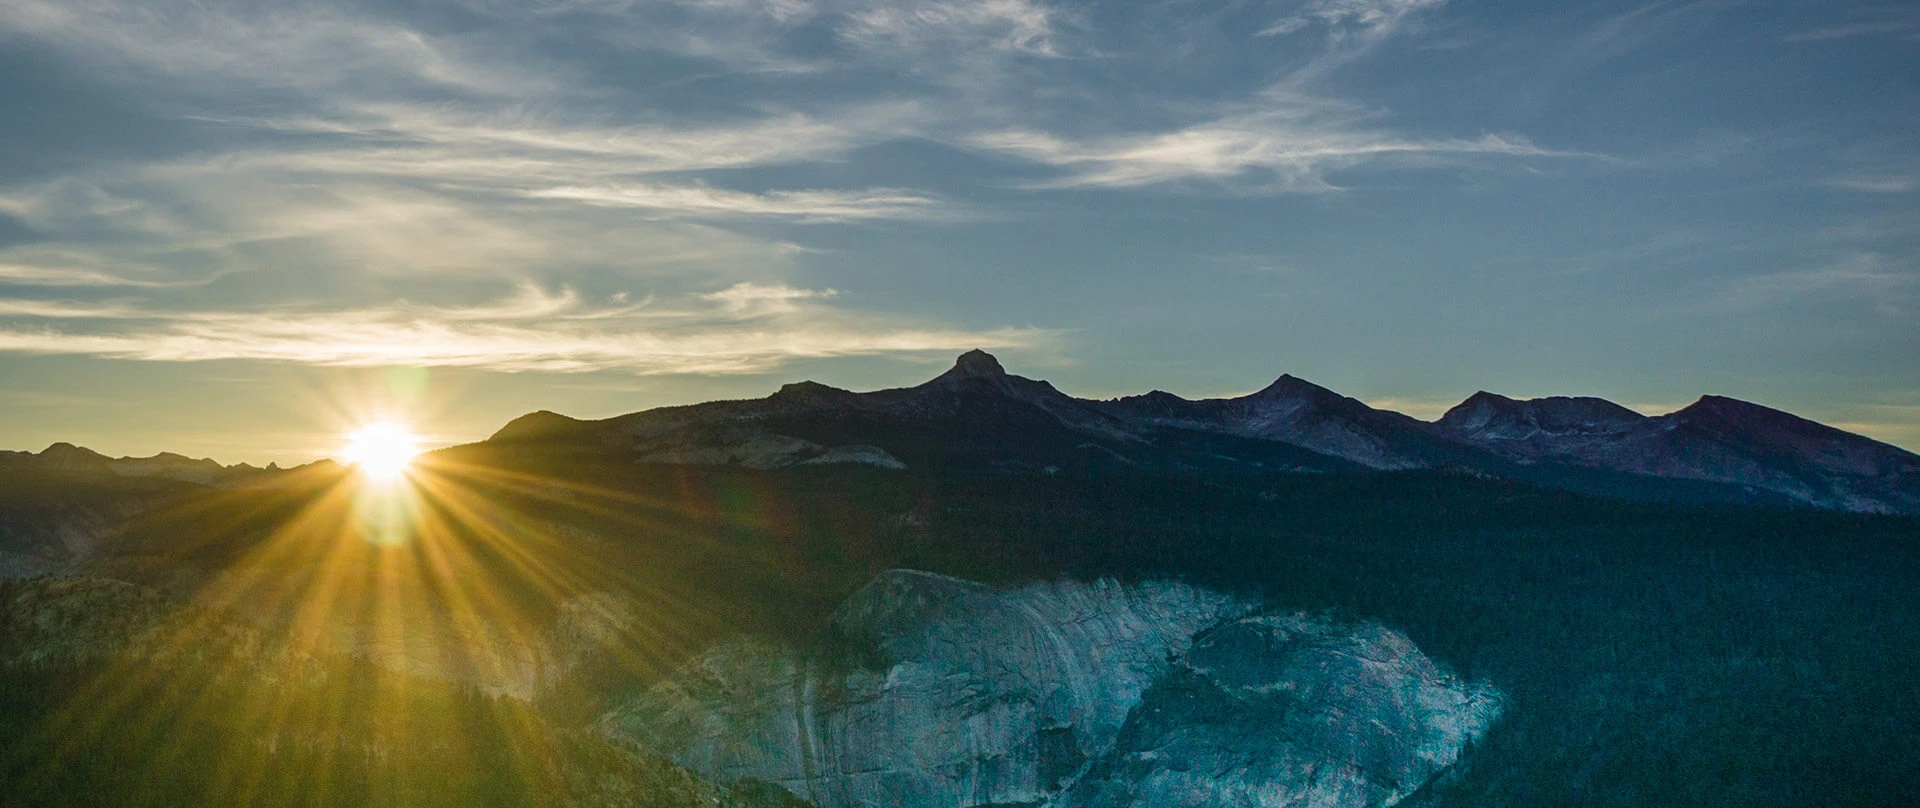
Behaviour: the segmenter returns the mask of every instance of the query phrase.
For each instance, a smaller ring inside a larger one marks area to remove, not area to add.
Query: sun
[[[417,437],[400,425],[389,422],[379,422],[366,425],[348,436],[348,443],[342,453],[348,463],[358,468],[361,473],[372,480],[388,482],[401,478],[409,468],[414,457],[420,452]]]

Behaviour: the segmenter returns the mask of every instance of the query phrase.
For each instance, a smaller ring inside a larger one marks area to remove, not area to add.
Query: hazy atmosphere
[[[1286,372],[1427,419],[1480,389],[1516,396],[1594,394],[1655,414],[1715,392],[1769,405],[1910,448],[1920,448],[1920,14],[1904,4],[1785,2],[1528,3],[1425,0],[1104,3],[688,0],[684,2],[208,3],[0,0],[0,447],[35,450],[67,440],[116,456],[168,450],[230,462],[303,462],[337,450],[340,434],[372,417],[405,420],[431,445],[470,441],[535,408],[594,418],[668,404],[757,396],[804,377],[855,390],[918,384],[972,347],[1087,399],[1165,389],[1189,397],[1246,393]]]
[[[0,808],[1763,808],[1920,806],[1920,115],[1920,7],[1911,2],[1372,0],[0,0]]]

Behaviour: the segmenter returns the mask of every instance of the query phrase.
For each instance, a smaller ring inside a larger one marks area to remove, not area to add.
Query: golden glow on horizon
[[[675,543],[583,540],[581,531],[673,536],[684,514],[750,507],[751,502],[690,492],[637,493],[596,483],[477,464],[458,456],[419,458],[386,484],[366,473],[290,476],[273,485],[187,500],[159,512],[158,533],[180,551],[219,548],[191,608],[154,630],[142,653],[101,662],[109,667],[80,686],[70,704],[32,729],[30,744],[50,751],[30,774],[30,782],[66,783],[64,761],[89,749],[165,742],[184,725],[234,728],[219,747],[203,805],[274,804],[276,794],[321,795],[328,802],[365,802],[362,792],[328,791],[343,782],[412,784],[394,775],[423,760],[484,767],[489,785],[516,784],[534,794],[550,792],[558,775],[556,736],[529,705],[573,664],[550,653],[559,614],[592,621],[597,655],[637,676],[657,676],[702,648],[719,620],[705,603],[686,598]],[[159,782],[197,759],[165,753],[139,755],[128,781]],[[353,436],[413,438],[401,419],[362,418]],[[211,653],[255,635],[233,629],[236,618],[270,626],[256,652]],[[178,670],[213,670],[224,684],[177,683]],[[393,804],[433,804],[441,794],[396,792]],[[374,757],[335,738],[366,738],[390,752]],[[469,687],[508,698],[469,700],[460,695]]]
[[[403,426],[390,422],[377,422],[365,426],[348,436],[348,443],[342,451],[344,459],[372,481],[393,482],[404,476],[410,467],[414,457],[420,453],[418,439]]]

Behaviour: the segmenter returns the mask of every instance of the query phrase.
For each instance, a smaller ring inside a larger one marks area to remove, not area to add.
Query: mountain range
[[[210,458],[191,458],[171,452],[162,452],[146,457],[109,457],[89,449],[58,441],[38,453],[0,450],[0,469],[105,474],[136,478],[152,478],[220,487],[244,486],[250,480],[283,471],[276,463],[263,468],[244,463],[225,466]]]
[[[0,781],[5,805],[632,805],[796,808],[1315,804],[1341,808],[1389,806],[1920,804],[1920,765],[1905,744],[1920,710],[1906,683],[1920,659],[1920,563],[1911,516],[1860,516],[1848,511],[1916,512],[1914,454],[1771,409],[1716,396],[1653,418],[1596,398],[1514,399],[1480,392],[1432,422],[1380,409],[1289,375],[1246,397],[1191,400],[1160,391],[1103,401],[1077,398],[972,351],[924,385],[861,393],[800,381],[762,398],[662,408],[591,421],[532,412],[485,440],[432,452],[397,489],[327,460],[294,469],[260,469],[174,455],[117,459],[68,444],[0,455]]]
[[[1671,414],[1648,416],[1600,398],[1557,396],[1522,400],[1481,391],[1429,422],[1373,406],[1288,374],[1248,396],[1191,400],[1163,391],[1103,400],[1073,398],[1049,383],[1009,373],[988,353],[976,350],[961,355],[950,370],[918,386],[859,393],[809,381],[787,384],[766,398],[663,407],[597,420],[580,420],[543,410],[513,419],[484,442],[496,447],[582,450],[649,463],[733,466],[761,469],[852,463],[895,469],[985,468],[1012,473],[1090,473],[1126,469],[1221,474],[1285,472],[1354,473],[1435,470],[1474,474],[1588,494],[1640,500],[1822,508],[1867,513],[1920,513],[1920,454],[1757,404],[1710,394]],[[0,451],[0,470],[49,471],[174,481],[225,488],[260,484],[289,471],[166,454],[113,458],[65,442],[36,453]]]
[[[786,385],[766,398],[659,408],[590,422],[543,411],[516,418],[487,440],[494,444],[568,446],[630,455],[635,461],[771,468],[859,462],[888,468],[969,466],[1052,474],[1124,467],[1216,473],[1289,471],[1352,472],[1440,469],[1490,476],[1585,493],[1638,499],[1813,507],[1877,513],[1920,513],[1920,455],[1761,405],[1712,394],[1667,415],[1648,416],[1596,397],[1553,397],[1519,400],[1479,391],[1432,422],[1377,408],[1289,374],[1244,397],[1191,400],[1162,391],[1104,400],[1070,397],[1046,382],[1008,373],[993,356],[977,350],[962,354],[948,372],[914,387],[858,393],[809,381]]]

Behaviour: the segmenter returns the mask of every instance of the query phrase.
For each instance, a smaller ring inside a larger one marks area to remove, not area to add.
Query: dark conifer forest
[[[489,621],[535,626],[551,622],[568,594],[616,589],[659,604],[634,652],[591,661],[529,700],[402,673],[289,640],[301,603],[268,586],[215,612],[217,582],[266,556],[296,578],[306,550],[267,554],[328,484],[192,494],[131,521],[111,551],[90,562],[88,585],[51,577],[1,582],[0,729],[6,801],[22,805],[682,804],[675,799],[778,805],[777,787],[707,785],[661,759],[593,733],[592,719],[610,699],[646,686],[715,641],[745,633],[849,658],[825,624],[832,607],[876,572],[905,566],[1001,585],[1056,579],[1179,580],[1266,598],[1289,609],[1382,621],[1461,674],[1489,679],[1509,696],[1507,713],[1464,763],[1416,797],[1428,806],[1893,805],[1920,798],[1919,734],[1920,528],[1912,518],[1802,510],[1639,503],[1588,497],[1446,471],[1222,477],[1111,473],[1020,475],[964,470],[905,473],[839,468],[755,471],[597,463],[562,454],[518,462],[513,473],[545,481],[537,487],[497,484],[498,460],[480,447],[462,450],[473,509],[439,535],[461,580],[490,588]],[[34,496],[25,485],[7,490],[14,508]],[[525,575],[526,555],[542,559],[544,577]],[[420,556],[425,541],[385,552]]]

